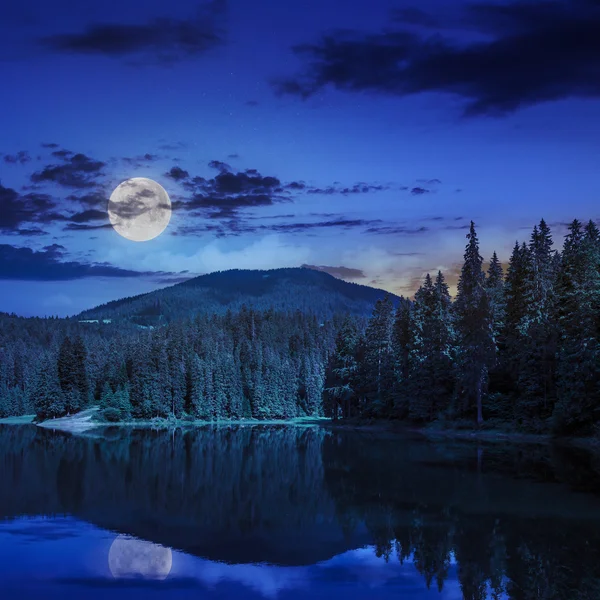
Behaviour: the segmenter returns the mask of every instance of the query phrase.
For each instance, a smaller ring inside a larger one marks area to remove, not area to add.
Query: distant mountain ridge
[[[346,282],[322,271],[302,267],[267,270],[242,270],[236,269],[216,272],[191,279],[160,290],[107,303],[81,313],[75,319],[96,319],[127,320],[143,326],[153,325],[179,318],[208,313],[222,314],[228,310],[237,311],[244,306],[258,310],[272,309],[287,312],[299,311],[314,314],[323,318],[330,318],[335,314],[370,315],[376,301],[388,294],[396,305],[402,298],[382,290],[359,284]]]

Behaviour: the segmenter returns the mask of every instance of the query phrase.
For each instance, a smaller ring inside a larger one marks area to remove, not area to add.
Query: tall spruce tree
[[[598,240],[598,230],[592,222],[583,230],[580,221],[574,220],[569,227],[569,232],[565,239],[557,287],[556,317],[558,322],[557,402],[553,416],[554,429],[559,433],[589,434],[600,419],[600,343],[599,326],[600,292],[600,250]]]
[[[365,353],[367,371],[370,388],[367,393],[368,399],[367,412],[375,416],[390,415],[393,401],[392,391],[393,371],[392,337],[393,329],[393,313],[394,309],[390,296],[386,295],[383,299],[377,301],[365,333]]]
[[[331,414],[336,420],[341,409],[341,416],[346,418],[355,415],[358,410],[358,400],[356,387],[358,372],[357,353],[360,336],[355,319],[347,315],[336,337],[336,344],[335,351],[331,358],[330,370],[332,374],[332,378],[326,390],[331,400],[332,406]]]
[[[492,328],[496,345],[501,344],[501,337],[504,326],[506,311],[504,276],[502,266],[495,251],[494,250],[490,263],[485,284],[489,296]]]
[[[528,270],[526,275],[530,279],[524,283],[526,291],[524,311],[519,324],[518,347],[519,358],[517,384],[518,397],[516,405],[516,416],[528,429],[540,431],[545,429],[545,422],[551,414],[554,401],[554,383],[555,329],[552,317],[554,299],[553,290],[555,276],[551,234],[550,229],[542,218],[539,227],[535,226],[532,233],[528,250]]]
[[[433,408],[431,392],[432,381],[431,362],[432,321],[435,307],[434,286],[430,274],[427,274],[423,283],[415,294],[411,317],[410,339],[408,356],[409,368],[409,375],[407,383],[407,391],[409,398],[409,417],[413,420],[431,420]]]
[[[483,421],[482,399],[489,369],[495,362],[495,350],[489,297],[485,285],[485,275],[482,268],[483,260],[479,252],[479,244],[473,220],[471,221],[470,230],[466,237],[468,241],[464,256],[464,262],[458,284],[458,292],[454,307],[457,320],[457,331],[460,350],[458,357],[459,365],[459,378],[462,400],[459,407],[468,410],[475,408],[477,422],[480,426]]]
[[[392,339],[394,371],[393,389],[394,413],[398,418],[403,418],[408,415],[409,397],[407,388],[409,376],[409,357],[411,334],[411,319],[412,305],[408,300],[402,299],[399,303],[397,307],[394,319]]]

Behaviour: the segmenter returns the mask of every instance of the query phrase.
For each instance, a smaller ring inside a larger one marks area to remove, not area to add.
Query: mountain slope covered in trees
[[[328,319],[337,314],[369,315],[375,302],[385,296],[385,291],[337,279],[327,273],[307,268],[287,268],[268,270],[233,270],[218,272],[194,278],[170,287],[141,295],[111,302],[81,313],[78,319],[125,319],[143,326],[163,324],[170,321],[200,314],[224,314],[227,310],[238,311],[243,305],[258,310],[271,309],[282,312],[298,311],[314,314],[321,318]],[[398,297],[393,296],[394,302],[400,301]]]
[[[369,319],[346,310],[334,311],[335,304],[315,303],[308,286],[298,293],[296,284],[290,284],[293,311],[283,305],[267,306],[270,296],[280,302],[287,292],[281,281],[257,286],[256,272],[237,272],[249,280],[243,294],[232,284],[229,309],[254,289],[257,305],[192,315],[197,283],[170,288],[158,314],[166,316],[152,329],[141,328],[128,318],[138,310],[140,299],[113,304],[113,313],[99,312],[96,316],[116,319],[109,324],[80,322],[76,319],[26,319],[0,314],[0,416],[20,414],[33,410],[43,419],[72,413],[89,404],[99,404],[107,421],[161,418],[195,419],[284,418],[307,416],[392,418],[421,423],[442,421],[469,426],[500,422],[522,431],[563,435],[600,435],[600,234],[594,222],[571,222],[561,251],[555,250],[549,226],[542,220],[533,230],[528,243],[516,243],[505,275],[495,252],[485,273],[474,223],[469,230],[456,299],[451,298],[443,273],[427,274],[412,303],[387,296],[376,300]],[[320,310],[298,311],[299,293]],[[325,274],[305,271],[316,281]],[[158,296],[141,299],[150,307]],[[214,275],[232,282],[228,273]],[[323,317],[327,305],[333,317]],[[177,293],[184,307],[178,312]]]

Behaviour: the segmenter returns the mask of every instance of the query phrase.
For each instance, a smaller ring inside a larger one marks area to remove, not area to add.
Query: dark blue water
[[[600,598],[600,505],[598,463],[585,453],[544,447],[482,446],[452,443],[434,444],[417,437],[281,426],[210,428],[169,432],[106,430],[100,435],[72,436],[28,426],[1,426],[0,437],[0,598],[239,598],[416,599],[547,599],[570,600]]]

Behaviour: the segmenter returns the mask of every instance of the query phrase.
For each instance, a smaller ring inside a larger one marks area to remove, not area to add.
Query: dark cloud
[[[121,219],[129,220],[142,215],[152,210],[155,204],[147,201],[148,198],[155,198],[155,192],[151,189],[145,188],[135,181],[125,181],[122,185],[131,190],[117,202],[109,200],[108,206],[108,210],[111,214]],[[158,205],[162,208],[164,206]]]
[[[234,171],[231,166],[221,161],[213,160],[208,163],[211,168],[220,172],[212,178],[197,176],[193,177],[178,167],[174,167],[166,175],[180,182],[182,186],[190,195],[186,197],[173,197],[173,211],[182,210],[208,218],[222,221],[220,226],[233,233],[254,232],[259,229],[240,222],[239,211],[248,208],[266,207],[285,202],[292,202],[302,193],[329,195],[338,194],[342,195],[359,194],[389,189],[389,186],[361,182],[348,187],[336,182],[331,186],[320,188],[308,185],[300,180],[284,184],[278,177],[260,174],[256,169],[247,169],[243,171]],[[290,228],[295,231],[303,228],[315,228],[315,224],[289,224]],[[180,229],[178,235],[191,230]]]
[[[183,187],[191,193],[191,197],[173,200],[173,210],[200,211],[210,218],[221,219],[232,219],[237,217],[237,213],[240,209],[270,206],[279,202],[292,201],[291,196],[283,188],[279,179],[272,176],[264,176],[255,169],[249,169],[238,172],[232,172],[229,166],[219,161],[211,161],[208,165],[220,171],[214,178],[208,179],[198,176],[182,180]]]
[[[126,164],[130,166],[137,167],[142,167],[145,163],[152,162],[158,159],[158,155],[147,153],[146,154],[134,157],[123,157],[121,160]]]
[[[27,237],[42,236],[48,233],[39,228],[21,228],[14,231],[14,234],[23,237]]]
[[[31,157],[27,151],[20,151],[14,154],[5,154],[3,157],[4,162],[10,164],[25,164],[31,161]]]
[[[295,191],[304,191],[308,194],[317,195],[332,195],[339,194],[343,195],[362,194],[390,189],[390,186],[378,184],[370,184],[363,182],[357,183],[350,187],[344,186],[336,182],[332,185],[325,187],[308,186],[304,181],[293,181],[285,185],[285,189]]]
[[[174,166],[164,175],[176,181],[180,181],[189,178],[189,172],[183,169],[178,166]]]
[[[76,213],[70,217],[69,216],[69,221],[73,223],[87,223],[91,221],[103,220],[107,220],[107,212],[95,209],[89,209],[78,213]]]
[[[221,161],[215,160],[213,160],[209,162],[209,167],[216,169],[220,171],[231,171],[231,166]]]
[[[56,244],[46,247],[39,251],[35,251],[29,248],[17,247],[5,244],[0,244],[0,279],[9,280],[52,281],[62,281],[79,279],[91,277],[109,277],[113,278],[134,277],[155,275],[154,273],[133,271],[116,267],[112,265],[95,263],[87,264],[75,261],[63,261],[64,255],[64,247]]]
[[[40,41],[44,47],[57,52],[75,54],[94,54],[117,58],[132,57],[149,62],[168,64],[203,54],[224,42],[221,24],[226,2],[222,0],[214,0],[202,7],[196,18],[178,19],[168,17],[152,19],[144,24],[100,23],[90,25],[86,30],[78,33],[61,34],[44,38]]]
[[[378,234],[383,235],[389,235],[391,234],[396,235],[409,234],[411,235],[416,234],[420,234],[428,232],[429,228],[424,226],[416,228],[411,228],[400,226],[389,225],[385,226],[372,227],[366,230],[366,233]]]
[[[61,214],[56,212],[56,203],[49,195],[35,192],[24,194],[20,194],[15,190],[11,188],[7,188],[0,185],[0,231],[10,233],[26,223],[48,223],[54,220],[59,220],[64,218]]]
[[[523,107],[570,97],[600,98],[600,3],[596,0],[532,0],[500,4],[479,2],[468,6],[462,19],[463,26],[479,34],[478,38],[450,38],[440,30],[434,36],[405,29],[368,34],[353,32],[331,32],[315,43],[298,46],[293,49],[305,62],[305,72],[297,78],[275,81],[276,92],[308,98],[328,85],[347,92],[372,91],[390,95],[403,96],[425,92],[443,92],[455,95],[465,100],[465,116],[484,114],[500,116]],[[396,20],[433,26],[435,18],[430,19],[421,11],[396,12]]]
[[[319,266],[304,264],[303,263],[302,268],[306,268],[324,272],[341,279],[348,279],[352,280],[365,278],[366,276],[362,270],[343,266],[333,267],[335,266]]]
[[[64,159],[74,154],[72,151],[64,149],[59,149],[61,150],[56,150],[51,153],[53,157],[54,156],[58,158]]]
[[[31,182],[38,183],[52,182],[65,187],[85,189],[96,186],[98,177],[103,174],[102,170],[105,166],[104,162],[94,160],[83,154],[79,153],[68,157],[64,157],[62,164],[56,165],[48,165],[42,171],[31,174]]]
[[[108,194],[100,189],[95,190],[81,195],[71,195],[67,196],[68,201],[69,200],[78,202],[86,206],[95,207],[100,207],[98,206],[106,207],[108,202]]]
[[[228,155],[228,158],[233,159],[239,159],[240,157],[240,155],[236,153],[233,153]]]
[[[340,195],[362,194],[389,189],[389,187],[377,184],[367,184],[362,182],[353,185],[352,187],[345,187],[332,185],[325,188],[312,187],[306,188],[306,193],[310,194],[327,195],[342,194]],[[289,185],[295,185],[299,182],[293,182]]]
[[[55,143],[43,143],[40,145],[44,148],[52,149],[54,148],[58,148],[59,146],[59,144]]]
[[[418,179],[417,181],[420,183],[422,183],[430,185],[438,185],[442,183],[441,180],[437,179],[438,178],[434,178],[432,179]]]
[[[249,100],[245,102],[245,105],[252,107],[255,107],[259,105],[259,102],[255,100]]]
[[[287,184],[287,188],[291,190],[303,190],[307,187],[305,183],[301,182],[294,181]]]
[[[66,231],[90,231],[104,229],[109,229],[113,226],[109,223],[105,223],[96,225],[92,225],[83,223],[67,223],[63,229]]]
[[[424,188],[417,186],[419,187],[413,187],[411,190],[411,194],[414,195],[423,195],[431,192],[430,191],[430,190]]]
[[[318,229],[341,228],[349,229],[352,228],[360,228],[382,222],[379,220],[345,219],[338,219],[329,221],[302,223],[292,223],[278,224],[267,226],[261,226],[260,229],[267,229],[279,232],[295,233]]]

